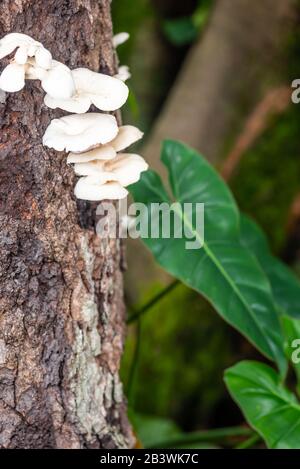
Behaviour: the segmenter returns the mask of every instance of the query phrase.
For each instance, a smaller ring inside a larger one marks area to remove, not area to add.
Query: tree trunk
[[[270,76],[275,83],[281,80],[280,75],[282,68],[286,66],[286,59],[283,47],[293,24],[293,0],[288,0],[217,0],[211,18],[203,35],[193,46],[157,120],[144,150],[144,155],[154,168],[161,172],[162,166],[159,160],[161,141],[166,138],[181,140],[200,151],[210,162],[217,163],[222,155],[225,141],[232,136],[233,130],[241,131],[241,123],[256,102],[260,100],[270,86]]]
[[[126,416],[126,409],[118,373],[123,344],[124,318],[122,275],[122,252],[119,240],[101,240],[95,233],[95,205],[82,202],[77,205],[72,194],[75,180],[73,170],[66,165],[66,154],[47,150],[42,145],[42,136],[51,119],[63,115],[61,111],[50,111],[43,103],[43,93],[38,83],[30,81],[22,92],[8,95],[0,107],[0,192],[1,196],[0,235],[0,447],[5,448],[122,448],[132,446],[132,436]],[[85,66],[93,70],[112,73],[114,69],[114,55],[112,47],[112,28],[110,14],[110,0],[11,0],[2,0],[0,10],[0,37],[10,32],[20,32],[28,34],[45,45],[56,59],[72,67]]]

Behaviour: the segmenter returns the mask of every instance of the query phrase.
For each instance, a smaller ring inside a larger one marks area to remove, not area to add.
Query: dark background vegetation
[[[179,427],[185,432],[245,424],[242,415],[230,398],[223,383],[223,370],[243,358],[259,357],[256,351],[237,333],[220,319],[212,308],[196,293],[180,284],[144,314],[139,322],[129,326],[126,349],[123,361],[122,375],[130,405],[131,416],[137,432],[144,444],[149,445],[158,439],[167,440]],[[241,67],[246,67],[249,73],[239,74],[239,66],[232,64],[231,80],[237,82],[240,90],[238,97],[226,96],[226,86],[219,97],[220,102],[226,97],[228,107],[234,109],[235,115],[229,130],[224,133],[213,162],[221,172],[236,149],[238,154],[229,177],[229,183],[241,209],[257,220],[266,232],[274,252],[288,263],[295,271],[299,271],[300,223],[300,105],[293,104],[290,99],[291,81],[300,77],[300,57],[299,2],[286,1],[287,12],[283,11],[278,21],[281,27],[272,57],[271,35],[270,44],[262,44],[260,53]],[[131,91],[129,103],[124,113],[124,120],[141,128],[145,133],[145,142],[151,146],[152,131],[170,95],[173,85],[179,83],[193,48],[200,48],[212,25],[215,12],[224,1],[194,0],[117,0],[112,2],[115,33],[127,30],[130,34],[130,40],[118,49],[121,64],[129,64],[133,77],[128,83]],[[138,265],[137,273],[128,275],[126,286],[127,305],[129,310],[137,310],[165,287],[164,277],[146,274],[151,266],[146,263]],[[242,45],[252,44],[259,35],[259,28],[270,28],[266,22],[250,32],[245,28],[245,34],[240,39]],[[129,271],[135,272],[136,256],[128,248]],[[239,22],[240,7],[248,2],[242,0],[231,3],[237,3],[235,22]],[[159,152],[151,152],[150,166],[159,161]],[[216,113],[212,126],[222,121],[224,115]],[[252,81],[240,81],[244,76],[255,77]],[[233,446],[238,442],[227,441],[219,444]],[[256,74],[259,61],[266,65]],[[261,0],[261,5],[271,6],[269,1]],[[199,82],[199,89],[207,84]],[[146,146],[143,142],[140,151]],[[210,60],[215,61],[213,53]]]

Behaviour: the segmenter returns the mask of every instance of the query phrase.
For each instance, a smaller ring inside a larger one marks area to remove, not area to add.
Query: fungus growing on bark
[[[90,151],[78,154],[71,153],[68,155],[67,162],[70,163],[86,163],[90,161],[97,160],[109,160],[117,156],[117,152],[125,149],[142,138],[143,134],[139,129],[133,126],[128,125],[126,126],[122,126],[118,128],[118,132],[115,138],[106,144],[98,147]]]
[[[113,38],[113,44],[114,48],[116,48],[120,45],[124,43],[128,40],[130,36],[128,32],[123,32],[116,34]]]
[[[65,65],[57,61],[53,60],[50,69],[46,71],[43,75],[41,79],[41,84],[42,88],[46,91],[47,95],[51,97],[51,99],[67,99],[71,97],[75,92],[75,84],[71,70]]]
[[[109,143],[117,152],[123,150],[139,140],[143,137],[143,132],[140,131],[137,127],[129,125],[127,125],[119,127],[117,135],[113,141]]]
[[[0,59],[1,59],[9,55],[17,48],[14,58],[16,63],[23,65],[28,61],[28,58],[35,57],[38,66],[46,69],[50,68],[52,59],[51,53],[39,42],[27,35],[19,33],[10,33],[3,37],[0,41]]]
[[[107,199],[121,199],[127,196],[128,192],[125,187],[138,181],[142,172],[148,170],[148,165],[141,156],[134,154],[119,154],[115,159],[103,161],[97,160],[86,163],[77,163],[74,168],[77,175],[82,176],[78,181],[75,187],[74,193],[77,198],[85,200],[96,201]]]
[[[118,128],[116,120],[114,116],[98,113],[88,113],[84,114],[76,114],[65,116],[59,119],[52,120],[45,132],[43,139],[43,144],[58,151],[63,151],[82,152],[92,148],[100,144],[105,144],[115,138],[118,132]]]
[[[114,77],[124,82],[131,78],[131,74],[128,66],[124,65],[119,67],[118,72]]]
[[[141,156],[134,154],[119,154],[115,159],[102,161],[100,160],[92,161],[85,163],[76,163],[74,167],[75,173],[80,176],[92,176],[103,175],[109,181],[114,181],[118,182],[125,187],[138,181],[142,172],[148,169],[148,165]]]
[[[115,158],[117,154],[114,148],[110,144],[106,144],[95,148],[89,151],[80,153],[69,153],[67,159],[67,163],[86,163],[90,161],[103,160],[109,160]]]
[[[67,99],[57,99],[48,94],[45,97],[45,104],[52,109],[59,108],[69,112],[85,113],[93,103],[98,109],[105,111],[113,111],[120,108],[126,102],[129,91],[127,86],[119,79],[83,68],[78,68],[71,71],[75,86],[73,94]]]
[[[38,68],[46,70],[51,67],[52,61],[51,53],[39,42],[24,34],[16,33],[10,33],[2,38],[0,41],[0,59],[1,59],[9,55],[15,50],[16,50],[13,61],[5,67],[0,77],[0,85],[3,90],[9,92],[14,92],[19,91],[25,86],[25,81],[26,73],[30,59],[34,59],[34,62]]]
[[[26,79],[40,80],[42,88],[47,92],[43,102],[50,108],[57,108],[76,113],[51,121],[43,137],[43,145],[58,151],[71,151],[66,162],[75,164],[75,173],[81,177],[75,187],[75,196],[81,199],[95,201],[106,199],[121,199],[127,196],[128,192],[125,187],[139,180],[141,173],[147,169],[148,165],[140,155],[132,154],[118,153],[142,138],[143,133],[134,126],[118,126],[114,116],[101,113],[86,113],[92,103],[102,111],[114,111],[124,104],[128,96],[128,87],[122,82],[130,76],[128,67],[120,67],[119,78],[113,77],[81,68],[71,70],[63,64],[52,59],[50,52],[41,44],[28,36],[15,32],[4,37],[0,42],[0,58],[10,54],[17,48],[14,59],[3,71],[0,77],[0,89],[9,92],[22,90]],[[125,32],[115,37],[115,47],[125,41],[129,35]]]
[[[128,66],[124,65],[118,68],[118,73],[114,77],[124,82],[131,78],[131,74]],[[114,48],[116,48],[120,45],[127,41],[130,38],[129,33],[125,32],[121,32],[113,37],[113,42]]]
[[[106,144],[87,152],[79,154],[70,153],[67,159],[67,163],[75,163],[74,167],[75,173],[79,176],[86,176],[78,180],[75,190],[76,197],[88,200],[103,200],[107,184],[116,189],[121,187],[125,187],[138,181],[142,172],[147,170],[148,166],[144,159],[140,156],[135,154],[129,154],[119,153],[117,156],[117,152],[126,148],[141,138],[143,134],[140,130],[133,126],[121,126],[116,137],[111,141]],[[114,198],[123,198],[125,192],[115,192]],[[120,184],[118,186],[111,186],[112,182]],[[90,182],[93,186],[92,189],[87,188]],[[92,199],[94,194],[98,199]],[[118,193],[122,195],[122,197],[117,197]]]
[[[75,187],[74,192],[75,196],[80,199],[91,201],[99,201],[107,199],[112,200],[117,200],[125,198],[128,194],[128,192],[122,185],[117,182],[112,182],[106,181],[105,183],[102,175],[95,176],[83,177],[79,179]]]
[[[25,72],[24,65],[20,65],[14,62],[8,65],[3,71],[0,77],[0,85],[1,89],[7,92],[15,92],[19,91],[24,88],[25,82]]]

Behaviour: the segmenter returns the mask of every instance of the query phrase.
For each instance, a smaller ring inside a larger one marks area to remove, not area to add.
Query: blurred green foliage
[[[141,345],[135,382],[132,390],[133,396],[131,403],[137,412],[158,416],[175,418],[186,430],[194,429],[210,419],[212,410],[224,392],[224,386],[222,380],[222,370],[232,362],[232,350],[230,341],[231,331],[199,295],[181,284],[169,295],[160,302],[142,317]],[[131,326],[123,361],[122,373],[124,383],[128,379],[129,369],[131,365],[135,340]],[[161,288],[157,287],[154,291],[148,293],[150,297]]]
[[[112,16],[114,28],[114,34],[126,31],[130,34],[130,39],[118,48],[118,55],[122,63],[129,63],[136,35],[141,25],[146,18],[154,14],[150,0],[121,0],[112,2]]]
[[[232,183],[231,187],[241,209],[249,214],[252,214],[267,234],[273,248],[277,253],[284,246],[287,222],[290,206],[299,188],[300,174],[299,156],[300,152],[299,126],[300,118],[300,105],[291,105],[288,111],[283,115],[274,119],[270,124],[268,129],[258,140],[253,147],[244,154],[237,173]]]
[[[171,43],[178,46],[185,45],[190,43],[196,39],[198,34],[198,29],[195,25],[193,21],[192,17],[180,17],[182,18],[175,19],[165,20],[163,24],[163,30],[166,36]]]
[[[184,16],[170,19],[163,21],[162,27],[165,34],[168,40],[174,45],[179,46],[189,44],[196,40],[198,36],[202,31],[208,20],[212,5],[212,0],[199,0],[196,8],[193,14],[189,16]]]

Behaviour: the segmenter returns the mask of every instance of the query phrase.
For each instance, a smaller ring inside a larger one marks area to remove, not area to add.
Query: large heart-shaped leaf
[[[229,189],[212,167],[195,151],[178,142],[166,141],[163,146],[162,161],[168,168],[173,197],[169,197],[158,175],[150,171],[144,174],[140,182],[129,188],[136,202],[142,202],[148,206],[147,222],[151,223],[151,204],[176,201],[182,205],[191,202],[196,213],[196,203],[205,203],[205,240],[196,223],[181,210],[175,209],[172,234],[170,239],[162,236],[145,238],[144,241],[162,267],[174,276],[201,293],[212,303],[221,316],[246,336],[264,354],[277,362],[282,371],[286,367],[283,349],[283,340],[276,308],[273,301],[269,282],[255,258],[239,243],[240,223],[238,210]],[[195,250],[186,249],[187,235],[177,239],[175,226],[178,226],[178,222],[183,224],[188,234],[192,234],[204,246]],[[162,224],[162,215],[154,219],[155,223]]]
[[[241,219],[241,240],[242,244],[254,253],[270,281],[274,297],[280,311],[285,314],[300,319],[300,283],[298,279],[288,267],[282,262],[271,254],[266,237],[256,223],[246,216],[242,214]]]
[[[284,449],[300,449],[300,406],[294,395],[281,384],[279,375],[270,367],[261,363],[249,361],[243,361],[232,367],[225,372],[225,381],[231,395],[241,408],[248,422],[265,440],[269,448]]]

